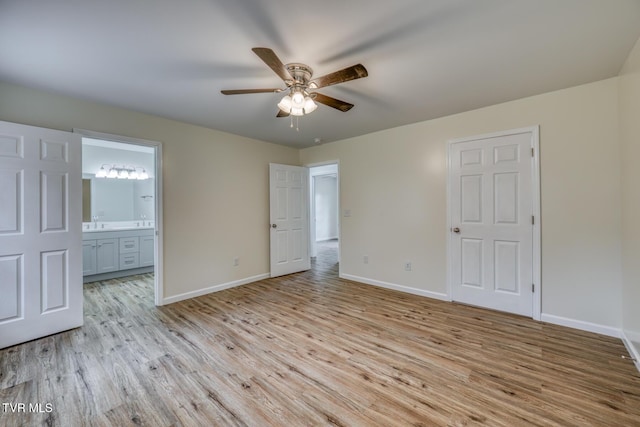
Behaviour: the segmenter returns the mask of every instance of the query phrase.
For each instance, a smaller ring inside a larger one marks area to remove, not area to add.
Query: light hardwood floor
[[[52,403],[52,413],[13,413],[0,411],[0,425],[95,426],[316,426],[467,426],[478,425],[503,426],[640,426],[640,376],[631,362],[620,357],[627,352],[620,340],[537,322],[517,316],[423,298],[338,279],[333,255],[321,251],[314,271],[259,282],[160,308],[153,307],[152,276],[145,275],[129,280],[116,280],[86,285],[85,327],[0,351],[0,402]]]

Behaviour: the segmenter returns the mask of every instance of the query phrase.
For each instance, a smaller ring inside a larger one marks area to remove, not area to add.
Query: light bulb
[[[295,92],[292,96],[292,107],[299,108],[303,108],[305,100],[303,93],[299,92]]]
[[[107,172],[102,165],[100,169],[96,174],[96,178],[103,178],[107,177]]]

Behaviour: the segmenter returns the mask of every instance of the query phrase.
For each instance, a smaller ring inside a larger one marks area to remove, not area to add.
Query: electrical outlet
[[[235,266],[239,266],[239,259],[240,258],[236,257],[233,260],[233,265]]]
[[[364,255],[363,258],[363,260],[364,264],[368,264],[369,263],[369,259],[368,255]]]
[[[406,261],[404,264],[404,270],[407,271],[411,271],[412,269],[412,265],[411,261]]]

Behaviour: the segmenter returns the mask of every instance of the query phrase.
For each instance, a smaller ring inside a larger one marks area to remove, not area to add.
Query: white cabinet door
[[[119,270],[120,259],[119,258],[119,239],[115,238],[109,239],[101,239],[97,240],[97,272],[98,274],[115,271]]]
[[[450,147],[450,201],[452,298],[456,301],[528,316],[533,315],[533,187],[533,159],[532,154],[533,130],[454,142]]]
[[[309,235],[308,194],[308,168],[277,164],[270,164],[270,252],[271,278],[310,269],[310,260],[308,242]]]
[[[97,247],[96,240],[88,240],[82,242],[82,248],[83,270],[83,276],[89,275],[93,275],[97,273]]]
[[[6,347],[80,326],[83,322],[81,215],[81,138],[75,134],[0,121],[0,348]]]
[[[139,248],[140,246],[139,267],[154,266],[154,243],[155,239],[153,235],[149,236],[140,236],[140,241]]]

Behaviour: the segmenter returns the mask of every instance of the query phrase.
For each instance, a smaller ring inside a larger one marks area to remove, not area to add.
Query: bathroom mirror
[[[141,219],[154,220],[155,207],[154,198],[154,179],[138,180],[99,178],[84,174],[83,179],[83,222],[91,222],[94,216],[98,216],[98,221],[132,221]]]

